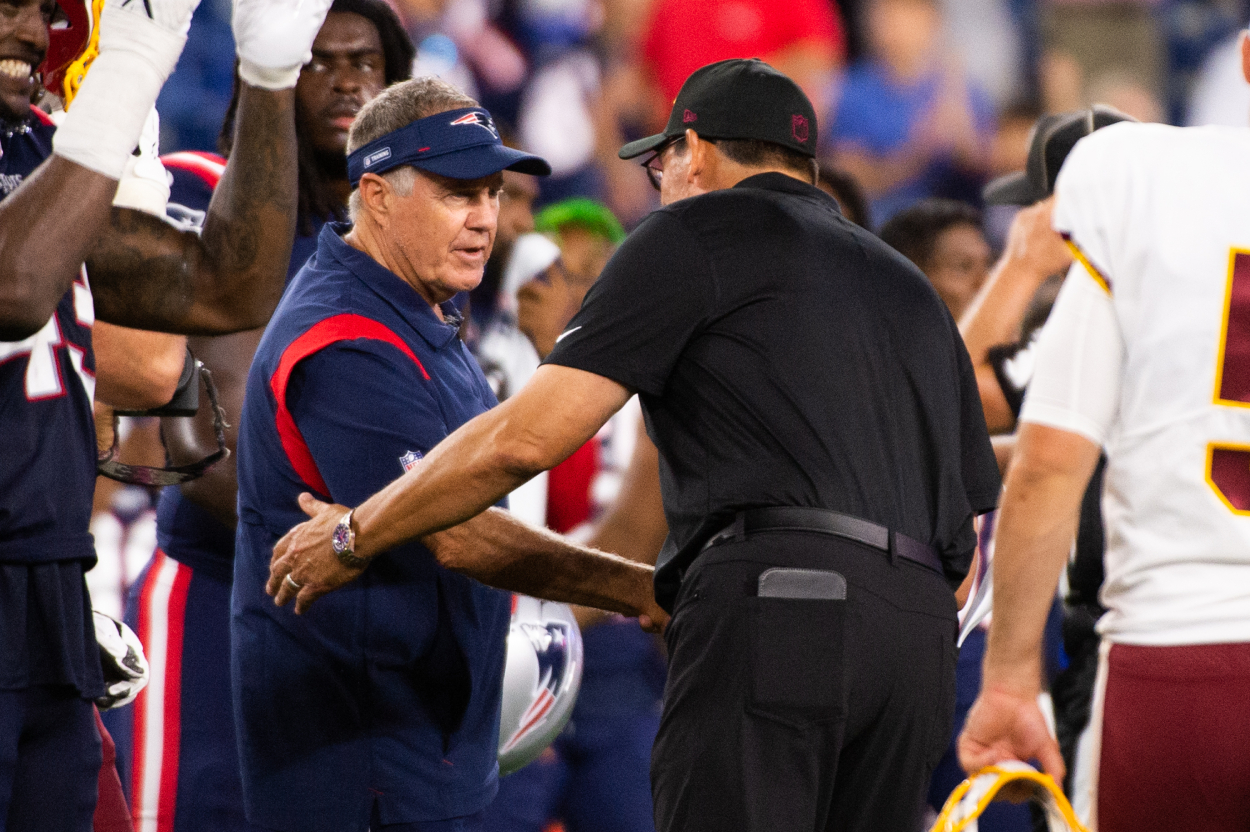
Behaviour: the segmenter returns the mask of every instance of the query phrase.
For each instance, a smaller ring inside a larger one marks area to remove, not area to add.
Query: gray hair
[[[414,121],[449,110],[481,106],[475,100],[441,79],[432,76],[412,79],[392,85],[363,106],[350,128],[346,149],[348,154],[365,145]],[[401,197],[410,195],[416,179],[415,169],[404,164],[381,174]],[[349,218],[354,224],[362,207],[359,189],[354,189],[349,198]]]

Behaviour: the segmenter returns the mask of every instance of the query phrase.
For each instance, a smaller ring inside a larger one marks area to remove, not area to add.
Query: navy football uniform
[[[94,564],[95,556],[89,526],[96,462],[92,403],[95,381],[91,336],[94,308],[85,270],[60,300],[48,322],[36,334],[17,342],[0,342],[0,499],[0,818],[8,817],[12,828],[82,829],[89,828],[101,755],[91,699],[103,693],[102,673],[83,573]],[[51,154],[52,122],[33,108],[26,122],[0,131],[0,199],[9,194]]]

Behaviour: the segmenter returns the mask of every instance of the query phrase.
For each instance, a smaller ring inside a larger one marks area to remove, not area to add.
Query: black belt
[[[940,574],[944,574],[942,562],[936,550],[931,546],[867,520],[827,509],[803,507],[767,507],[746,510],[738,513],[731,524],[707,540],[700,551],[732,539],[739,539],[754,533],[773,531],[802,531],[828,534],[861,543],[932,569]]]

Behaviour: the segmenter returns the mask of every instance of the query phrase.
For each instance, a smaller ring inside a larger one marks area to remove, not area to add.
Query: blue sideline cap
[[[489,112],[480,108],[463,108],[440,113],[417,120],[360,147],[348,155],[348,174],[351,185],[355,187],[365,172],[379,174],[403,165],[409,165],[448,178],[469,180],[481,178],[506,170],[535,175],[545,176],[551,173],[550,165],[540,157],[504,146]]]

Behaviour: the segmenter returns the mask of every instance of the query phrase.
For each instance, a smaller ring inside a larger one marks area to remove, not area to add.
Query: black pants
[[[954,705],[956,610],[952,592],[941,576],[923,567],[860,544],[807,532],[767,532],[707,549],[693,564],[684,579],[666,635],[670,654],[664,710],[652,760],[652,784],[658,832],[868,832],[917,832],[928,780],[949,739]],[[833,570],[847,578],[845,601],[756,598],[758,575],[773,566]]]

